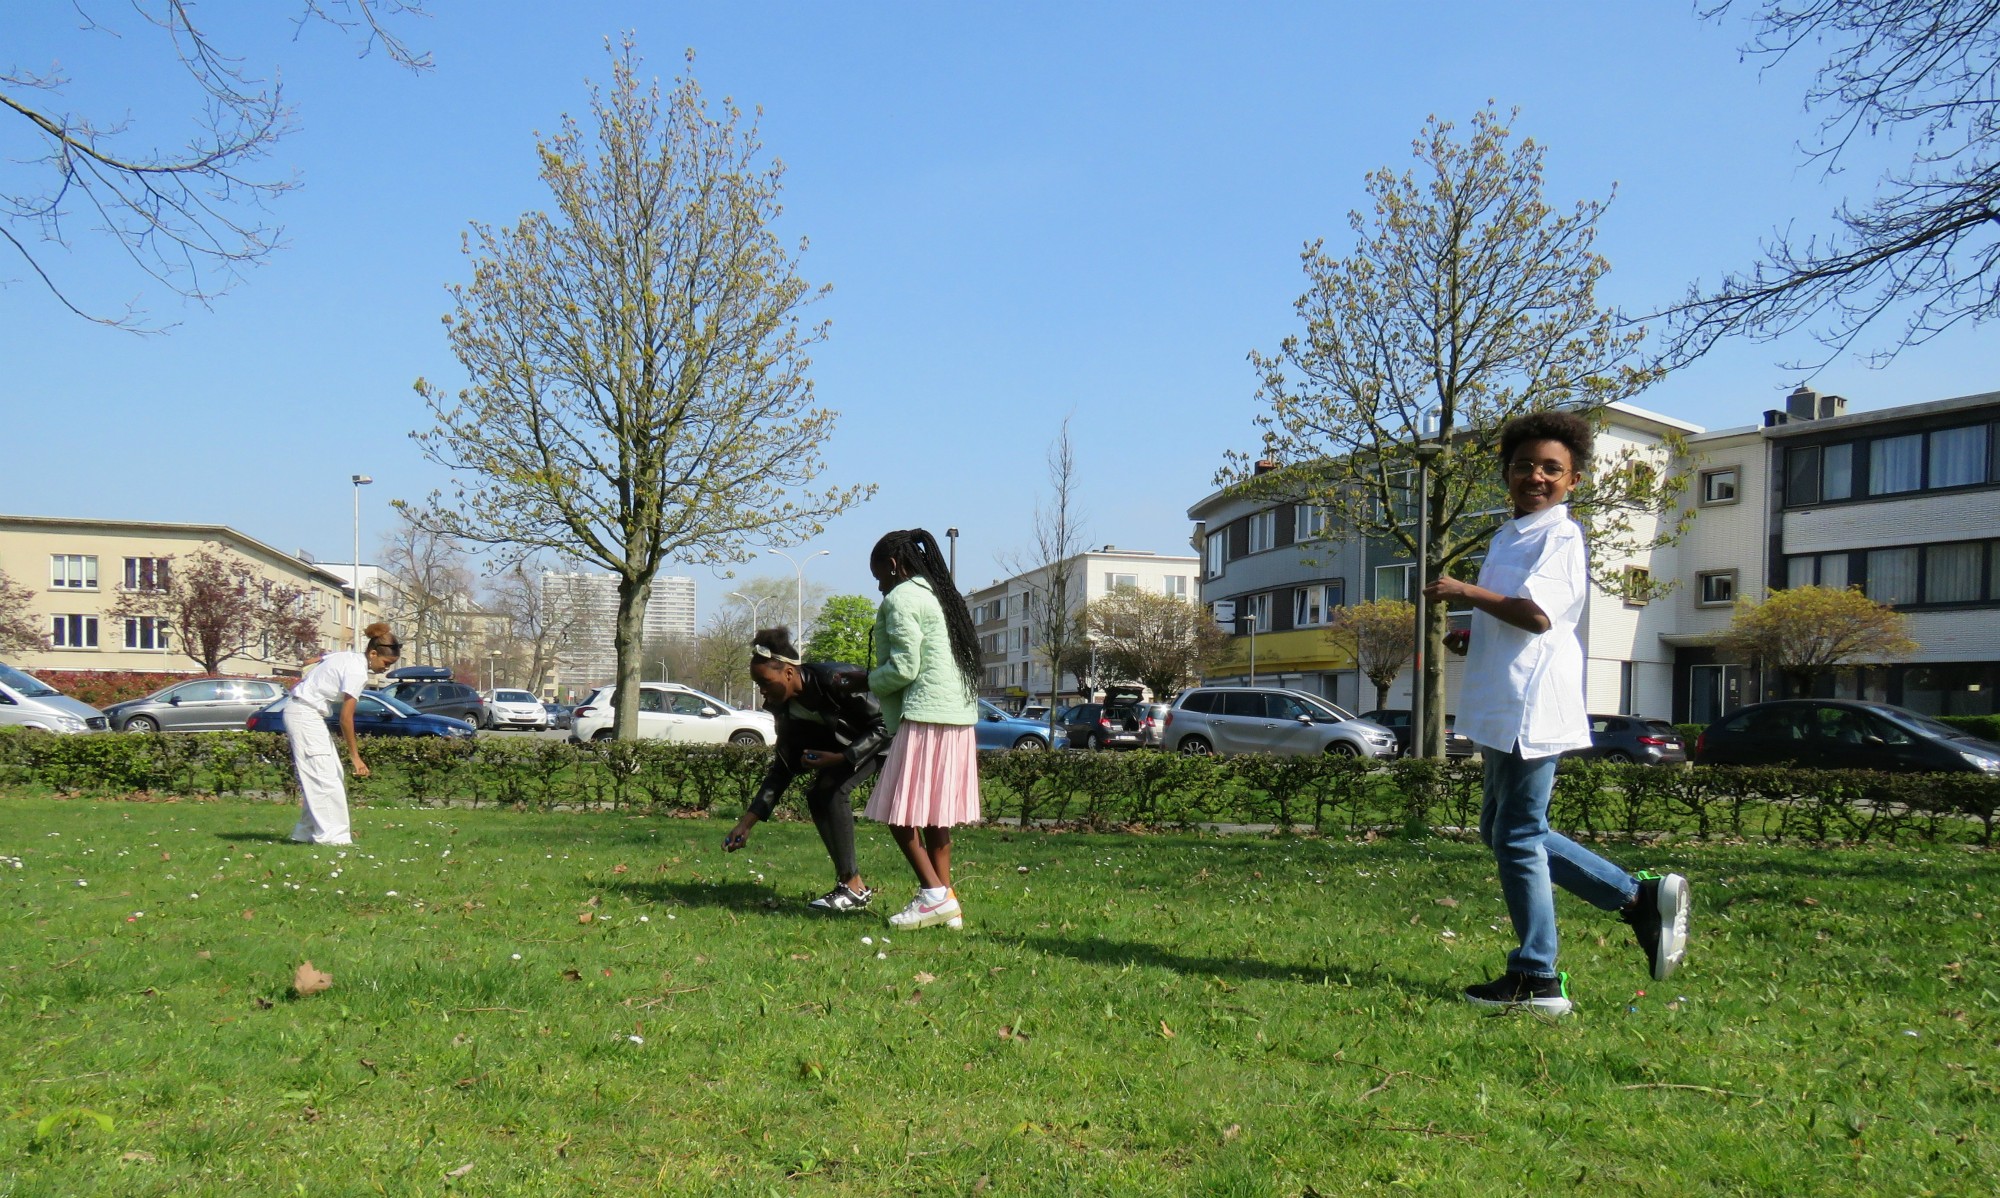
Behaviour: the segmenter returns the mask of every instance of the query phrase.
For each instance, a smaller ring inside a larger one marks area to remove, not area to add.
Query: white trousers
[[[319,844],[344,845],[352,843],[350,822],[344,782],[344,772],[331,732],[322,716],[295,700],[287,706],[285,725],[302,794],[301,816],[290,837],[294,841]]]

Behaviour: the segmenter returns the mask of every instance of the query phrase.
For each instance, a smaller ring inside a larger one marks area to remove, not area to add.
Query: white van
[[[31,675],[0,663],[0,727],[15,726],[62,733],[108,730],[108,719],[99,710],[61,693]]]

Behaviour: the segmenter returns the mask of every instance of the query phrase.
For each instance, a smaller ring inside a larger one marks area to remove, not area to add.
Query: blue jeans
[[[1546,816],[1559,757],[1523,759],[1517,749],[1506,753],[1484,748],[1484,795],[1480,821],[1480,839],[1493,850],[1505,902],[1520,945],[1509,957],[1508,970],[1543,979],[1556,976],[1558,939],[1552,882],[1604,911],[1618,911],[1637,896],[1639,882],[1624,870],[1550,828]]]

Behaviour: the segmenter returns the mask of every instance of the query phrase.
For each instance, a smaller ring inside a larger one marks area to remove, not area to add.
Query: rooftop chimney
[[[1260,475],[1279,469],[1279,463],[1272,459],[1266,458],[1257,460],[1254,467],[1255,474]]]
[[[1790,419],[1804,421],[1814,420],[1819,417],[1820,397],[1816,392],[1802,383],[1786,398],[1785,411]]]

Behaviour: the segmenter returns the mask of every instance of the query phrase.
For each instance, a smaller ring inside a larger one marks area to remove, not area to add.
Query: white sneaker
[[[912,930],[941,924],[954,929],[963,927],[962,910],[954,894],[947,889],[945,898],[939,902],[927,904],[920,893],[901,911],[890,916],[888,922],[891,927],[901,930]]]

